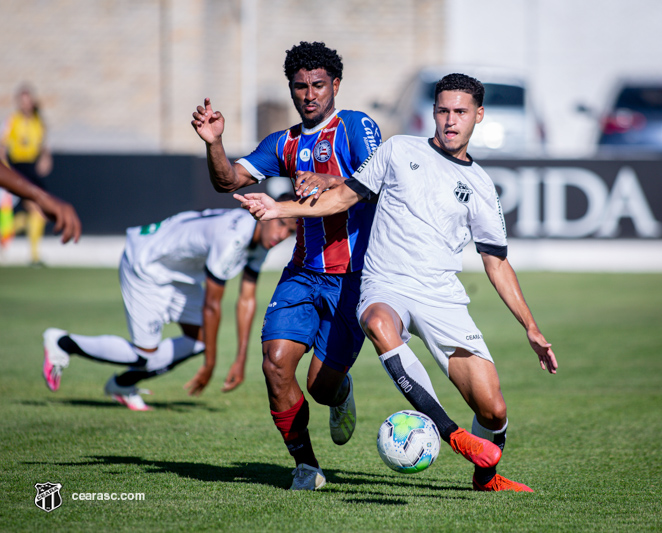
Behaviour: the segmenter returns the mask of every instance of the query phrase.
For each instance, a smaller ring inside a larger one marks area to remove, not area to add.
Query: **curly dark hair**
[[[313,42],[313,43],[301,41],[299,45],[296,45],[286,52],[286,57],[284,65],[285,74],[289,82],[291,83],[295,74],[301,69],[310,70],[314,70],[320,68],[324,68],[332,80],[336,78],[342,80],[342,75],[343,67],[342,58],[337,54],[336,50],[329,49],[323,42]]]
[[[478,107],[482,107],[485,90],[483,84],[475,78],[459,73],[453,73],[445,76],[437,82],[435,89],[435,103],[440,92],[445,91],[460,91],[472,95]]]

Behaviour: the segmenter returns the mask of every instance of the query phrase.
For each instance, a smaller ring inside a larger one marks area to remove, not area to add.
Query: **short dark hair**
[[[445,76],[437,82],[435,89],[435,104],[439,94],[443,91],[459,91],[471,94],[478,107],[482,107],[485,90],[483,84],[475,78],[459,73],[453,73]]]
[[[309,70],[314,70],[320,68],[324,68],[329,76],[333,79],[337,78],[342,80],[342,75],[343,67],[342,58],[337,54],[336,50],[329,49],[323,42],[307,42],[301,41],[299,45],[296,45],[286,52],[286,57],[284,65],[285,74],[289,82],[291,83],[295,74],[301,69]]]

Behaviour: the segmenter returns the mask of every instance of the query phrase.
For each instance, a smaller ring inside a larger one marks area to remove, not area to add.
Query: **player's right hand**
[[[225,120],[222,114],[218,111],[213,111],[209,97],[205,98],[202,106],[197,106],[196,110],[192,115],[193,119],[191,123],[194,129],[197,133],[206,143],[210,144],[215,141],[219,140],[224,131],[224,126]]]

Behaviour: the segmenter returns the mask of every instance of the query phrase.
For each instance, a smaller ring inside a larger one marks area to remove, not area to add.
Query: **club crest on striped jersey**
[[[316,160],[321,163],[327,162],[331,158],[332,152],[332,147],[330,142],[326,139],[316,143],[313,154],[315,159]]]
[[[466,203],[469,201],[470,197],[473,192],[474,191],[465,184],[458,180],[457,185],[458,186],[454,189],[454,193],[457,200],[462,203]]]

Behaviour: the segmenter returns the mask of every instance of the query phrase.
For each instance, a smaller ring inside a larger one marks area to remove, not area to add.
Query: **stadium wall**
[[[662,160],[555,160],[488,160],[480,162],[494,180],[499,192],[508,234],[511,262],[521,268],[533,270],[628,271],[662,271]],[[74,204],[83,222],[84,238],[77,246],[59,246],[56,241],[44,244],[44,261],[50,264],[68,264],[116,266],[123,244],[123,235],[126,227],[152,223],[184,210],[214,207],[234,207],[238,205],[231,195],[217,194],[209,182],[205,158],[184,155],[90,155],[56,154],[53,173],[46,182],[50,191]],[[0,252],[0,264],[27,264],[27,250],[23,253],[21,239],[16,240]],[[276,178],[249,189],[277,195],[290,186],[287,178]],[[270,265],[278,269],[288,260],[293,245],[289,241],[272,254]],[[481,269],[480,259],[469,250],[465,255],[466,269]]]
[[[509,236],[515,238],[588,239],[617,239],[624,238],[662,240],[662,159],[614,160],[519,160],[493,159],[480,162],[497,186]],[[127,226],[151,223],[183,210],[213,207],[233,207],[237,205],[230,195],[217,194],[210,185],[205,158],[185,155],[89,155],[55,154],[54,171],[46,181],[49,190],[73,203],[79,212],[87,234],[101,235],[122,234]],[[277,194],[271,179],[264,184],[255,186],[250,190],[265,191],[268,184],[270,194]]]
[[[49,142],[56,152],[87,153],[177,153],[204,154],[204,147],[190,126],[191,112],[208,96],[228,120],[224,140],[228,149],[242,151],[253,147],[260,131],[284,128],[298,121],[291,103],[283,68],[285,52],[301,40],[322,41],[343,55],[345,70],[337,101],[340,108],[368,110],[373,100],[394,101],[405,78],[421,66],[444,61],[446,12],[444,0],[333,0],[222,0],[2,0],[0,11],[0,50],[4,50],[0,75],[0,121],[14,109],[13,95],[19,83],[27,81],[35,85],[49,129]],[[255,116],[258,105],[263,112]]]

